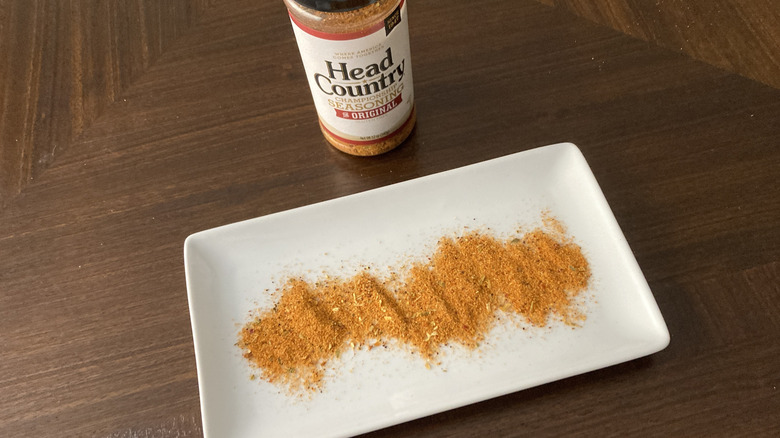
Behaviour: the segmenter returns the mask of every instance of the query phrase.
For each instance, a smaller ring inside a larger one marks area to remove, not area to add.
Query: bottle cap
[[[323,12],[343,12],[357,9],[379,1],[377,0],[294,0],[298,3],[305,7]]]

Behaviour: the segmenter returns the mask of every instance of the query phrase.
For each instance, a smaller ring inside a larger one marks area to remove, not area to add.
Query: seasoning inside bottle
[[[410,134],[416,123],[406,0],[284,0],[289,13],[324,137],[336,148],[352,155],[369,156],[384,153],[400,145]]]

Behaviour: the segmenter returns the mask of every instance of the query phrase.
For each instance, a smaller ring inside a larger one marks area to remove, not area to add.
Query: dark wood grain
[[[621,32],[681,53],[724,69],[753,79],[780,89],[780,10],[775,0],[751,0],[745,1],[723,0],[669,0],[657,1],[627,0],[611,0],[598,2],[585,0],[537,0],[542,3],[559,8]]]
[[[145,63],[108,98],[55,155],[0,212],[0,436],[54,436],[149,437],[201,436],[197,382],[183,271],[182,246],[185,236],[203,229],[361,191],[559,141],[575,141],[586,156],[651,286],[672,335],[670,347],[653,356],[379,431],[369,436],[768,436],[779,430],[780,330],[780,147],[780,91],[757,82],[534,1],[486,1],[483,6],[493,12],[474,27],[474,9],[466,2],[443,8],[427,2],[409,3],[419,125],[405,146],[375,159],[352,158],[328,147],[319,133],[293,36],[282,2],[226,1],[212,3]],[[4,2],[0,11],[6,33],[10,17],[58,15],[61,6]],[[3,117],[3,133],[36,131],[23,121],[36,112]],[[23,96],[30,79],[6,86],[3,96]],[[64,111],[52,124],[70,123],[74,115]],[[51,138],[40,143],[41,152],[53,147]],[[60,105],[70,108],[67,86]],[[67,71],[68,61],[59,61],[57,71]],[[43,67],[28,67],[38,76]],[[86,3],[62,3],[83,8]]]
[[[107,105],[117,100],[124,89],[144,72],[174,40],[186,32],[207,8],[207,0],[188,1],[114,0],[95,2],[89,1],[1,0],[0,8],[0,138],[0,208],[32,181],[93,121],[102,113]]]
[[[209,0],[187,1],[111,0],[102,2],[27,0],[1,0],[0,5],[0,85],[3,99],[0,110],[0,209],[35,178],[102,112],[106,105],[117,100],[126,86],[145,71],[169,45],[189,29],[208,8]],[[752,0],[748,2],[729,0],[666,1],[653,3],[622,0],[595,2],[576,0],[536,0],[633,36],[688,55],[694,58],[770,85],[780,89],[780,13],[772,0]]]

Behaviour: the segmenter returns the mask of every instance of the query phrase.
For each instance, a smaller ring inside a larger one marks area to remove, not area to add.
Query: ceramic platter
[[[351,436],[652,354],[666,347],[670,336],[649,287],[592,173],[579,149],[571,144],[555,144],[336,199],[200,232],[189,236],[184,246],[187,287],[195,348],[204,431],[207,437],[236,437]],[[432,253],[439,237],[461,233],[466,227],[505,236],[541,225],[543,210],[562,222],[588,258],[593,274],[584,307],[588,319],[576,330],[559,322],[545,328],[523,330],[515,323],[499,324],[476,352],[454,347],[443,352],[442,364],[427,370],[422,360],[400,347],[350,352],[331,362],[323,391],[304,397],[291,397],[285,390],[259,379],[249,380],[253,371],[235,344],[239,330],[253,310],[273,307],[271,293],[290,275],[315,280],[324,275],[349,277],[369,265],[376,273]]]

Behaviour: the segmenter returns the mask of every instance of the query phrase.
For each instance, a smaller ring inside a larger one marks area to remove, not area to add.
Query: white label
[[[357,34],[328,34],[312,30],[293,20],[293,27],[316,108],[322,125],[334,136],[352,143],[361,142],[371,143],[392,135],[408,121],[411,115],[414,101],[406,3],[402,1],[400,8],[390,14],[385,20],[368,30]]]

